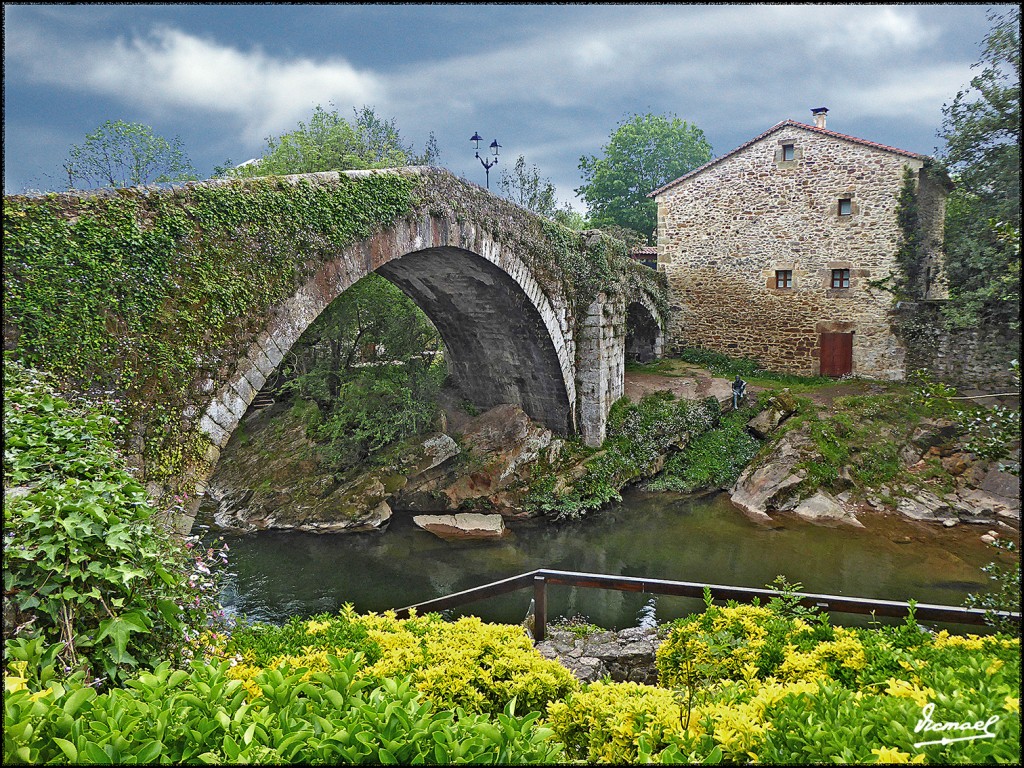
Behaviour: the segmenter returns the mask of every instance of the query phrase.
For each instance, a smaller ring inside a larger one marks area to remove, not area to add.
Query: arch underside
[[[444,339],[450,374],[461,393],[476,406],[486,408],[505,403],[518,405],[533,419],[562,435],[573,432],[573,417],[562,369],[552,340],[538,309],[519,285],[506,273],[489,261],[462,249],[445,246],[411,252],[382,265],[375,271],[402,289],[429,317]]]
[[[625,351],[626,359],[634,362],[647,363],[660,357],[662,349],[662,332],[660,324],[651,309],[640,301],[631,303],[627,306],[626,319],[626,338]]]

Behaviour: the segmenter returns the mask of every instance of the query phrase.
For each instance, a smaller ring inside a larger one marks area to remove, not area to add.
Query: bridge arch
[[[421,307],[441,333],[449,359],[449,369],[457,386],[475,404],[486,408],[503,402],[519,405],[530,416],[562,436],[577,430],[576,351],[569,306],[563,298],[548,296],[522,259],[493,235],[476,224],[454,226],[446,217],[426,212],[419,217],[401,220],[371,237],[347,247],[325,263],[295,293],[270,311],[267,323],[221,387],[212,395],[199,421],[199,430],[210,442],[203,465],[193,472],[197,491],[202,492],[217,463],[219,455],[255,397],[299,337],[333,301],[358,280],[374,271],[394,283]]]
[[[126,268],[119,281],[166,266],[165,280],[146,278],[150,305],[116,304],[110,317],[125,317],[95,329],[99,352],[84,351],[68,372],[84,390],[97,385],[128,402],[133,416],[123,448],[153,498],[189,497],[190,511],[168,504],[168,525],[186,531],[221,451],[254,399],[299,337],[337,297],[360,279],[376,271],[406,291],[431,318],[449,347],[454,380],[478,406],[512,402],[560,435],[578,435],[591,447],[602,443],[610,405],[622,394],[627,306],[636,301],[650,309],[660,328],[664,320],[653,309],[666,301],[664,276],[629,260],[624,244],[598,232],[572,232],[438,168],[413,167],[364,171],[330,172],[248,180],[211,180],[172,187],[77,191],[36,198],[4,196],[20,215],[5,218],[5,228],[25,219],[27,233],[44,221],[47,241],[37,250],[31,238],[5,237],[4,278],[33,288],[32,273],[20,267],[63,252],[78,240],[93,249],[98,223]],[[66,349],[65,324],[39,325],[27,302],[5,317],[4,348],[43,357],[50,346]],[[65,262],[56,307],[77,307],[76,287],[105,276],[93,274],[92,260]],[[259,280],[237,303],[223,298],[232,277]],[[204,286],[195,265],[224,258],[216,285]],[[165,346],[179,346],[178,354],[138,356],[138,351]],[[206,309],[216,312],[211,334],[203,326]],[[254,269],[277,269],[263,281]],[[150,244],[140,252],[138,238]]]
[[[665,323],[656,306],[646,294],[641,294],[626,305],[625,328],[626,326],[625,357],[627,361],[643,363],[647,363],[660,358],[663,352]]]

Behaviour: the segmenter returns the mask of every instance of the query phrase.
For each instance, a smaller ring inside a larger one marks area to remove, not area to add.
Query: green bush
[[[656,392],[644,396],[639,403],[633,403],[627,398],[621,398],[613,404],[608,419],[606,440],[598,450],[582,448],[565,451],[556,466],[549,468],[549,473],[534,481],[525,500],[526,505],[537,509],[557,519],[577,518],[612,501],[621,500],[619,489],[650,471],[656,459],[662,454],[669,453],[717,424],[720,416],[720,406],[715,398],[710,397],[698,403],[678,400],[669,392]],[[563,480],[568,470],[574,475],[569,485]],[[583,464],[579,470],[571,470],[574,463]]]
[[[115,683],[137,667],[153,667],[166,657],[180,658],[215,609],[218,590],[206,554],[188,550],[155,525],[145,489],[129,475],[113,446],[112,435],[117,426],[116,404],[108,405],[109,414],[89,405],[75,406],[57,395],[44,375],[5,359],[4,442],[4,552],[5,622],[14,623],[13,634],[27,639],[39,638],[46,644],[62,644],[57,658],[65,673],[84,669],[92,680],[104,677]]]
[[[359,656],[351,654],[342,659],[330,656],[328,669],[308,675],[305,669],[266,669],[254,679],[262,694],[254,698],[240,681],[229,678],[230,663],[193,662],[187,670],[172,670],[169,663],[125,681],[125,687],[101,694],[76,682],[37,692],[21,689],[5,695],[4,760],[25,763],[247,763],[270,764],[297,763],[344,764],[558,763],[562,747],[550,738],[552,731],[537,725],[538,712],[516,717],[513,702],[494,718],[457,709],[448,712],[420,699],[408,679],[373,681],[358,678]]]
[[[679,739],[682,733],[682,712],[671,691],[633,683],[598,682],[588,685],[585,689],[549,706],[547,723],[565,746],[567,755],[574,760],[595,763],[621,764],[639,762],[641,738],[648,756],[656,756]]]
[[[291,668],[326,669],[327,656],[359,651],[365,663],[358,675],[377,680],[409,677],[417,691],[439,708],[461,707],[468,711],[497,715],[514,699],[521,708],[543,710],[548,702],[560,699],[578,686],[574,678],[561,664],[541,657],[521,627],[482,623],[478,617],[464,617],[450,624],[434,614],[399,621],[388,614],[357,615],[347,605],[338,616],[321,615],[304,621],[293,619],[283,627],[260,624],[234,630],[230,639],[217,646],[216,653],[237,660],[230,676],[244,681],[256,693],[250,681],[264,670],[284,663]]]
[[[724,415],[717,426],[697,436],[680,451],[669,456],[662,473],[647,483],[648,490],[690,493],[701,490],[728,488],[736,481],[743,469],[757,453],[761,443],[746,430],[746,423],[756,414],[753,408],[745,408]]]
[[[718,747],[727,761],[789,763],[941,762],[1015,762],[1020,760],[1020,641],[1004,635],[979,637],[927,632],[910,616],[903,624],[865,629],[834,627],[811,615],[795,616],[793,599],[782,598],[765,607],[709,604],[704,614],[677,620],[656,656],[661,681],[673,690],[689,715],[679,734],[658,743],[676,743],[682,753],[708,754],[709,743]],[[991,719],[999,725],[992,738],[914,745],[943,737],[943,733],[914,732],[931,704],[935,722],[977,723]],[[655,717],[649,704],[642,715],[630,716],[635,723]],[[579,741],[565,737],[568,748]]]

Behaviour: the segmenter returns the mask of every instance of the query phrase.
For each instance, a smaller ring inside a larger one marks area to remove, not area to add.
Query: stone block
[[[204,415],[200,420],[200,428],[205,435],[210,439],[214,446],[222,448],[227,444],[230,434],[227,430],[222,427],[208,415]]]
[[[230,386],[234,392],[244,403],[247,409],[249,403],[251,403],[258,390],[254,387],[244,375],[239,375],[230,382]]]
[[[229,387],[222,391],[218,399],[231,413],[235,417],[234,422],[231,426],[232,429],[245,414],[249,404],[241,398],[233,388]]]
[[[218,398],[211,401],[203,418],[207,418],[213,421],[224,430],[229,433],[234,429],[238,422],[239,417],[235,416],[233,412],[223,403],[221,399]]]

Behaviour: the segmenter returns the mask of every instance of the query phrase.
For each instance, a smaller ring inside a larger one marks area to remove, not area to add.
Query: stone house
[[[651,192],[658,205],[658,269],[666,272],[673,311],[668,330],[669,348],[705,348],[735,357],[755,358],[770,369],[805,375],[851,375],[898,380],[906,376],[905,348],[893,329],[895,296],[880,283],[903,274],[896,257],[904,234],[897,218],[897,202],[909,168],[918,210],[918,240],[909,298],[931,300],[946,297],[941,266],[945,200],[950,188],[948,178],[934,170],[925,156],[825,129],[826,108],[813,109],[815,126],[786,120],[726,154]]]

